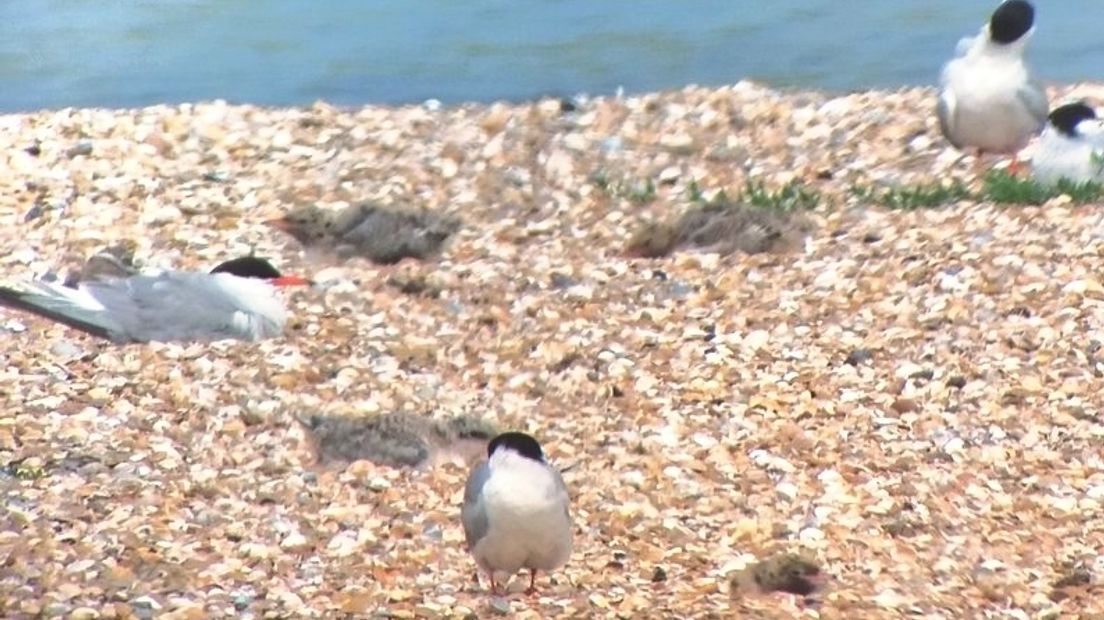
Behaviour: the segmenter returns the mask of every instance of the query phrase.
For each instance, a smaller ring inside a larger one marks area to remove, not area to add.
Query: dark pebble
[[[555,273],[551,275],[550,283],[553,288],[562,289],[569,288],[578,284],[578,280],[567,275],[559,273]]]
[[[93,146],[92,141],[84,140],[69,148],[66,153],[69,158],[74,158],[78,156],[86,156],[91,154],[93,150]]]
[[[853,366],[857,366],[861,364],[873,360],[873,353],[868,349],[855,349],[846,358],[845,363]]]
[[[930,381],[934,376],[934,371],[930,369],[924,369],[912,374],[908,379],[921,379]]]

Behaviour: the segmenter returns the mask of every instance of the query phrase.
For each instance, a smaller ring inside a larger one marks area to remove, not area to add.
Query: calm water
[[[837,90],[932,83],[960,36],[976,31],[996,2],[950,0],[363,0],[0,0],[0,111],[77,106],[129,106],[219,98],[266,104],[302,104],[322,99],[341,104],[412,102],[434,97],[446,102],[526,99],[548,94],[636,92],[698,84],[727,84],[747,76],[780,86],[809,86]],[[1048,80],[1104,79],[1104,0],[1037,0],[1040,20],[1030,54],[1036,70]]]

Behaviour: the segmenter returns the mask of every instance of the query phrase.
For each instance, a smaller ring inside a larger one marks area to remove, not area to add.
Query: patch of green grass
[[[852,186],[851,193],[859,199],[891,209],[910,210],[941,207],[969,199],[1007,205],[1038,205],[1058,196],[1067,195],[1077,204],[1101,201],[1104,196],[1104,186],[1095,182],[1075,183],[1064,179],[1053,185],[1043,184],[1033,180],[1018,177],[1003,170],[993,170],[984,177],[980,190],[974,191],[961,182],[920,184],[878,188],[863,186]]]
[[[955,203],[961,200],[976,198],[966,185],[957,180],[949,184],[939,183],[922,184],[886,187],[881,189],[867,186],[852,186],[851,193],[858,198],[890,209],[907,210],[939,207]]]
[[[48,475],[45,467],[35,464],[20,462],[12,462],[0,469],[0,473],[21,480],[35,480],[43,478]]]
[[[908,186],[889,188],[880,196],[880,204],[891,209],[913,210],[923,208],[931,208],[955,203],[973,197],[968,187],[960,182],[956,181],[948,185],[940,184]]]
[[[600,170],[591,174],[589,179],[598,189],[612,198],[624,198],[636,204],[646,204],[655,200],[657,193],[655,182],[650,178],[629,181],[610,178],[608,171]]]
[[[590,181],[600,190],[607,193],[611,193],[612,182],[608,173],[604,170],[599,170],[590,175]]]
[[[742,192],[738,195],[735,201],[731,200],[724,189],[719,190],[710,198],[706,198],[706,193],[695,180],[691,182],[687,189],[688,199],[692,202],[704,205],[715,205],[739,202],[760,209],[778,211],[802,211],[815,209],[820,203],[821,197],[819,193],[805,187],[797,182],[792,182],[776,190],[770,190],[761,182],[749,181]]]
[[[706,202],[703,191],[701,189],[696,179],[692,179],[687,189],[688,198],[691,202],[700,203]]]
[[[1041,204],[1056,195],[1054,189],[1029,179],[1022,179],[1003,171],[990,171],[983,179],[982,197],[998,204]]]
[[[693,180],[687,188],[688,200],[693,203],[704,205],[725,204],[730,202],[724,189],[718,190],[711,198],[707,198],[706,191],[701,188],[695,179]]]
[[[770,190],[761,183],[748,181],[741,196],[741,200],[761,209],[777,211],[805,211],[815,209],[821,201],[820,193],[808,188],[797,182],[791,182],[776,190]]]
[[[1081,204],[1101,202],[1104,197],[1104,185],[1099,182],[1089,181],[1078,183],[1065,179],[1060,179],[1055,188],[1059,195],[1068,195],[1074,203]]]
[[[625,193],[626,198],[632,202],[638,204],[646,204],[652,202],[656,197],[656,188],[654,183],[651,178],[646,178],[643,182],[639,181],[630,184]]]
[[[1038,205],[1058,196],[1067,195],[1076,204],[1099,202],[1104,198],[1104,184],[1090,181],[1079,183],[1063,178],[1053,185],[1046,185],[1030,179],[1021,179],[1003,170],[989,172],[985,177],[983,183],[982,198],[1000,204],[1021,204]]]

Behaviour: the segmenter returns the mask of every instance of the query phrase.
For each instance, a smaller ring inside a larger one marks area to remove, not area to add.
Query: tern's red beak
[[[299,276],[289,275],[285,275],[269,280],[273,285],[278,287],[291,286],[310,286],[314,284],[311,280]]]
[[[265,221],[265,224],[272,227],[286,232],[290,230],[291,226],[290,222],[286,218],[283,217],[279,218],[271,219]]]

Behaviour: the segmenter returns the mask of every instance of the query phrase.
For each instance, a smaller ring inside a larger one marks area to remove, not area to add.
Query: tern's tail
[[[99,304],[84,291],[46,282],[37,282],[28,286],[28,290],[21,290],[0,286],[0,306],[22,310],[104,339],[117,340],[121,332]]]

